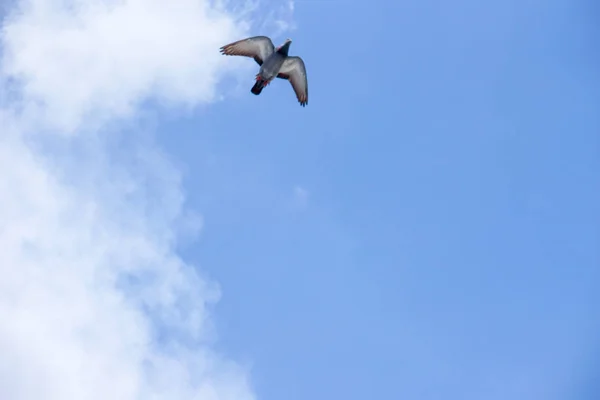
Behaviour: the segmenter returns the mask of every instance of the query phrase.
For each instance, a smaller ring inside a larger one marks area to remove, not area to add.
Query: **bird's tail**
[[[257,79],[254,85],[251,90],[252,93],[256,95],[259,95],[262,91],[265,86],[265,82],[266,83],[263,79],[258,76],[257,75]]]

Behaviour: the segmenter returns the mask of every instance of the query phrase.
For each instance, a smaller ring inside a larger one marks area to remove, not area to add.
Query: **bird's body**
[[[308,89],[306,71],[303,60],[299,57],[288,55],[291,40],[286,40],[284,44],[276,48],[268,37],[264,36],[257,36],[234,42],[221,48],[221,52],[226,55],[234,55],[252,57],[260,65],[260,69],[256,77],[256,81],[250,92],[258,96],[266,86],[276,77],[289,80],[301,105],[304,106],[308,103]]]
[[[257,75],[257,80],[254,86],[251,90],[254,94],[258,95],[266,85],[268,85],[279,73],[283,64],[287,57],[287,46],[284,54],[283,48],[281,48],[272,52],[264,62],[263,62]]]

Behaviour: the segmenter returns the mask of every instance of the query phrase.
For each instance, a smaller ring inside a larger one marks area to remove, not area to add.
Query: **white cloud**
[[[281,1],[277,6],[272,7],[267,16],[264,23],[261,28],[263,30],[273,29],[271,36],[278,36],[288,31],[293,31],[297,28],[292,18],[294,10],[294,1],[290,0]],[[273,24],[273,28],[268,27]]]
[[[206,0],[173,0],[167,5],[163,0],[132,0],[114,1],[91,0],[68,1],[31,0],[21,2],[20,12],[12,14],[4,28],[3,41],[4,61],[2,71],[4,75],[17,77],[24,82],[22,89],[28,103],[23,105],[37,117],[44,116],[43,122],[61,130],[70,132],[79,127],[83,119],[92,118],[96,124],[108,118],[130,116],[138,102],[151,94],[165,103],[189,105],[213,100],[215,96],[215,84],[221,73],[233,64],[219,54],[218,48],[226,42],[240,37],[243,33],[234,17],[221,8],[211,7]]]
[[[31,0],[19,2],[3,23],[1,77],[4,84],[0,94],[0,267],[0,398],[15,400],[175,399],[238,400],[255,399],[245,369],[210,350],[213,337],[208,307],[219,298],[219,288],[181,260],[175,250],[179,233],[188,216],[179,172],[152,142],[150,133],[129,130],[126,137],[115,134],[115,122],[133,121],[140,103],[150,98],[171,106],[192,106],[215,100],[218,79],[236,63],[218,53],[218,46],[246,35],[245,14],[236,15],[205,0],[111,0]]]
[[[294,194],[294,200],[297,206],[302,207],[306,207],[308,203],[308,200],[309,194],[308,190],[301,186],[297,185],[296,185],[293,190]]]

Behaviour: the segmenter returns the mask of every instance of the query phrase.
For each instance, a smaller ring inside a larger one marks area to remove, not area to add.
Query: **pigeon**
[[[254,36],[228,44],[220,48],[221,53],[225,55],[236,56],[244,56],[253,58],[260,67],[255,83],[250,92],[258,96],[262,91],[275,77],[283,79],[289,80],[300,104],[303,108],[308,102],[308,91],[307,76],[304,61],[299,56],[288,56],[289,47],[292,41],[288,39],[280,46],[276,48],[269,37],[265,36]]]

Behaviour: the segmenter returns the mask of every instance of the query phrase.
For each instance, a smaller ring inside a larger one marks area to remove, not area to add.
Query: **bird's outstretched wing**
[[[227,55],[245,56],[253,58],[260,65],[274,52],[274,46],[270,38],[265,36],[255,36],[228,44],[220,48],[221,53]]]
[[[308,102],[308,90],[307,75],[304,62],[300,57],[295,56],[291,56],[286,58],[282,66],[278,75],[278,78],[286,79],[290,81],[299,102],[304,107]]]

